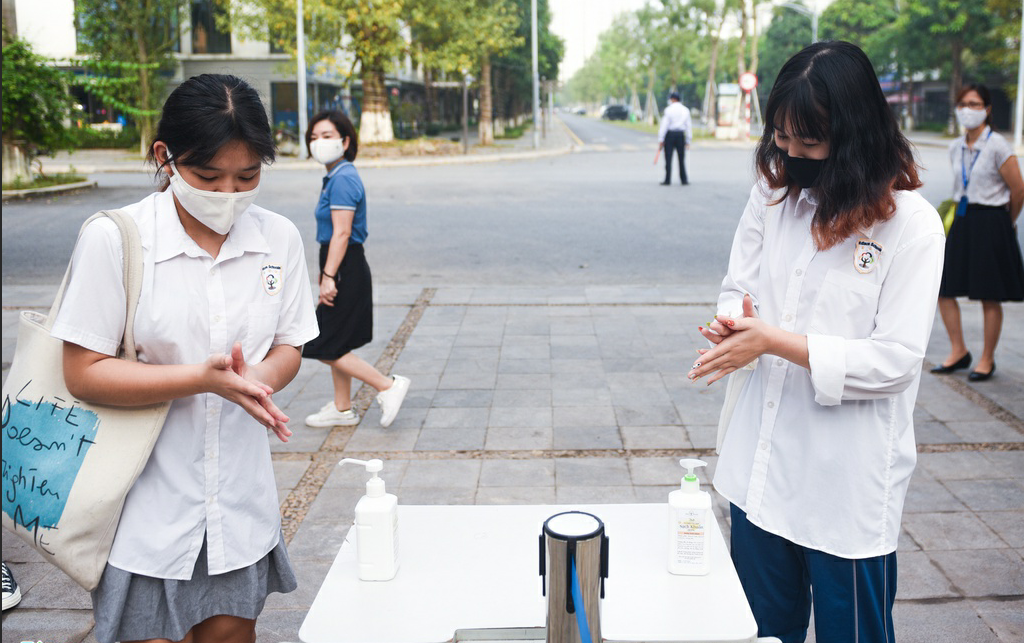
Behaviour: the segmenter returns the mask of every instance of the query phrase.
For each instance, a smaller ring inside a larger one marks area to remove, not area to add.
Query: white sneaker
[[[397,414],[402,404],[410,386],[410,379],[399,375],[394,375],[392,385],[389,389],[379,392],[376,397],[377,402],[381,408],[381,416],[380,423],[382,427],[386,427],[390,426]]]
[[[360,418],[351,408],[344,411],[339,411],[332,400],[323,406],[318,412],[310,415],[305,418],[305,424],[310,427],[323,428],[338,426],[353,426],[359,424]]]
[[[21,600],[22,596],[20,590],[9,569],[6,563],[2,563],[2,610],[5,611],[17,605]]]

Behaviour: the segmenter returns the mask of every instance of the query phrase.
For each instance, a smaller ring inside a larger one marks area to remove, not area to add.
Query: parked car
[[[608,120],[627,120],[629,117],[629,108],[625,105],[609,105],[603,110],[602,118]]]
[[[580,115],[586,115],[586,109],[583,107],[577,107],[574,111],[575,114]]]

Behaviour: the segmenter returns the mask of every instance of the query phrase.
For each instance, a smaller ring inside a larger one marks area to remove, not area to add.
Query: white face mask
[[[181,176],[174,163],[170,162],[173,173],[170,178],[172,192],[184,209],[198,221],[218,234],[224,235],[230,231],[237,217],[251,205],[259,192],[259,185],[248,191],[229,193],[200,190],[186,182]]]
[[[327,165],[339,160],[344,156],[344,148],[343,139],[339,138],[319,138],[310,142],[310,152],[313,159],[322,164]]]
[[[968,130],[972,130],[982,125],[985,121],[987,117],[987,111],[984,109],[974,109],[967,107],[960,107],[955,110],[956,117],[961,126]]]

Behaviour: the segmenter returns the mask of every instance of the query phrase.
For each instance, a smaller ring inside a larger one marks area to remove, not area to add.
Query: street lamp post
[[[1024,17],[1022,17],[1020,50],[1019,54],[1018,75],[1017,92],[1015,104],[1014,145],[1015,152],[1019,152],[1022,145],[1022,128],[1024,128],[1024,95]]]
[[[537,0],[531,0],[531,38],[532,60],[532,97],[533,127],[533,145],[535,149],[540,147],[539,129],[540,123],[539,67],[538,58],[538,53]]]
[[[300,159],[305,159],[307,155],[307,150],[301,143],[304,139],[304,134],[307,127],[307,98],[305,48],[303,0],[296,0],[296,13],[297,27],[296,31],[297,41],[297,86],[298,118],[298,132],[299,148],[298,155]]]
[[[807,16],[811,18],[812,36],[812,43],[817,42],[818,40],[818,19],[819,15],[817,11],[817,4],[813,9],[802,5],[787,2],[779,5],[779,6],[787,8]]]
[[[469,149],[468,134],[469,136],[468,123],[468,110],[469,106],[468,95],[468,87],[470,80],[468,70],[463,69],[463,97],[462,114],[463,146],[464,154],[468,154]]]

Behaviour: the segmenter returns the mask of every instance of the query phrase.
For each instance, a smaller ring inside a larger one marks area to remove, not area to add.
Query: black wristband
[[[332,275],[328,275],[325,271],[321,271],[321,276],[323,277],[327,277],[332,280],[336,279],[337,275],[338,274]]]

